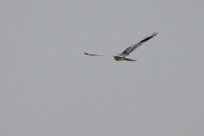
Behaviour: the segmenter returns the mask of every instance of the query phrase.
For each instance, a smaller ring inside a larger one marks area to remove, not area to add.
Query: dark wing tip
[[[157,35],[159,33],[155,32],[150,36],[153,37]]]
[[[145,42],[149,40],[158,34],[159,33],[154,32],[152,35],[148,36],[147,36],[140,42]]]
[[[85,55],[90,55],[88,53],[84,52]]]
[[[149,38],[153,38],[154,36],[158,36],[156,35],[159,33],[155,32],[151,35],[146,37]]]
[[[92,54],[90,54],[86,52],[84,52],[84,54],[90,56],[95,56]]]
[[[85,52],[84,53],[85,55],[92,56],[100,56],[97,54],[92,54]]]

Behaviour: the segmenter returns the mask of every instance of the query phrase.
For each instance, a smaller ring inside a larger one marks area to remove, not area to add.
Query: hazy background
[[[104,0],[0,0],[0,136],[137,136],[204,136],[204,46],[203,42],[204,30],[204,2],[200,0]],[[120,53],[129,46],[139,41],[154,32],[158,32],[158,36],[149,41],[132,53],[130,57],[139,61],[135,62],[115,62],[113,58],[103,57],[91,57],[83,55],[84,51],[95,53]]]

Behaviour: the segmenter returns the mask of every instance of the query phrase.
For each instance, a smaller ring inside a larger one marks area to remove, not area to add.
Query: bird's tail
[[[125,58],[126,61],[138,61],[133,59],[127,58]]]

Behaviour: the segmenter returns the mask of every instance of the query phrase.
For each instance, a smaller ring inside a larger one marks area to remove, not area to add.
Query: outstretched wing
[[[127,56],[132,52],[138,47],[144,43],[145,42],[149,40],[155,36],[157,35],[157,33],[153,33],[153,34],[144,38],[144,39],[137,43],[129,47],[120,54],[126,56]]]
[[[107,54],[92,54],[84,52],[85,55],[92,56],[105,56]]]

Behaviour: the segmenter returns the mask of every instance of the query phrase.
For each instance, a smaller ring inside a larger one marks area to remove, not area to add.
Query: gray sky
[[[203,0],[173,0],[169,1],[159,0],[78,0],[0,0],[0,7],[0,113],[0,135],[5,136],[126,136],[188,136],[203,135],[204,121],[204,52],[203,36],[204,32]],[[113,58],[103,57],[90,57],[83,55],[84,51],[100,53],[120,53],[126,48],[154,32],[158,32],[158,36],[145,43],[129,56],[139,61],[135,62],[115,62]]]

